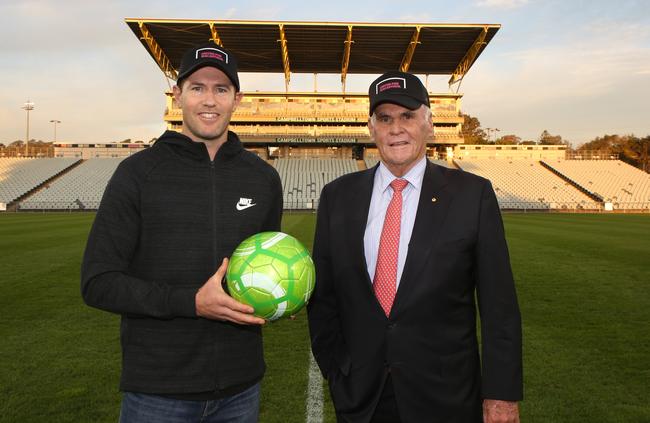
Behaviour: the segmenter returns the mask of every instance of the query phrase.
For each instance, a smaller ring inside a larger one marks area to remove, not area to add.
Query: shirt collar
[[[406,179],[410,185],[417,189],[420,189],[422,182],[427,160],[426,157],[422,157],[405,175],[400,178]],[[377,182],[383,194],[392,181],[396,178],[384,164],[381,160],[377,172],[378,179]]]

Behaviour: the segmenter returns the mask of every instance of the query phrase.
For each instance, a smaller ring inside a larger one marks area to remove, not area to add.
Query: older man
[[[369,131],[380,153],[381,163],[371,169],[343,176],[327,185],[321,194],[313,253],[317,274],[316,289],[308,308],[313,353],[328,382],[339,422],[459,422],[518,422],[517,401],[522,398],[521,322],[504,232],[496,198],[489,181],[472,174],[435,165],[426,160],[426,144],[434,130],[427,91],[417,76],[401,72],[387,72],[371,84]],[[480,363],[476,329],[477,300],[481,323],[482,367]]]

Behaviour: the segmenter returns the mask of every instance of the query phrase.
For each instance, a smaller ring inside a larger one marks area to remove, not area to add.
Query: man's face
[[[174,85],[173,92],[176,100],[183,112],[183,128],[182,133],[193,140],[202,142],[223,141],[227,140],[227,130],[232,114],[241,100],[242,94],[235,91],[235,87],[225,73],[213,67],[207,66],[194,72],[182,82],[182,89]]]
[[[382,161],[395,176],[402,176],[410,170],[416,162],[426,154],[426,143],[434,131],[431,117],[424,106],[414,110],[410,110],[404,107],[390,103],[383,103],[375,108],[373,116],[369,120],[368,124],[371,137],[377,145]]]

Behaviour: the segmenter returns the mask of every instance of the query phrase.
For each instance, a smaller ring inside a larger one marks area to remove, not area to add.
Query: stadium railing
[[[283,201],[283,210],[317,210],[319,201],[317,200],[299,200],[287,200]]]
[[[613,209],[607,211],[602,203],[594,202],[538,202],[516,201],[499,201],[500,210],[529,212],[530,211],[541,212],[596,213],[606,213],[613,212],[650,213],[650,202],[628,202],[612,203]]]
[[[50,211],[90,211],[97,210],[99,207],[100,201],[87,201],[83,202],[75,201],[31,201],[27,207],[18,204],[17,211],[39,211],[43,212]]]

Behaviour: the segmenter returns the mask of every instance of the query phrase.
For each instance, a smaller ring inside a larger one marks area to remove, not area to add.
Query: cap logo
[[[228,63],[228,54],[223,51],[216,48],[202,48],[196,50],[196,59],[215,59],[223,62]]]
[[[376,95],[386,90],[393,89],[406,89],[406,79],[399,77],[391,77],[378,82],[376,85]]]

